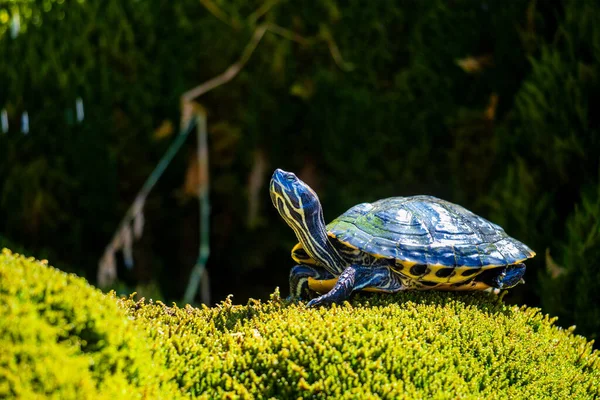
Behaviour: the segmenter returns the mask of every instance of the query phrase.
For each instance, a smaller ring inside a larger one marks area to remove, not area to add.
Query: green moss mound
[[[0,259],[0,398],[120,399],[151,398],[176,398],[180,395],[175,385],[162,377],[165,369],[155,363],[151,348],[153,343],[147,340],[144,330],[136,321],[132,321],[118,305],[114,297],[108,296],[89,285],[84,279],[62,272],[34,259],[13,254],[3,249]]]
[[[175,369],[177,382],[192,394],[206,398],[238,395],[247,398],[381,398],[595,398],[600,395],[600,359],[591,342],[553,325],[554,320],[531,308],[504,305],[501,301],[484,294],[435,293],[431,292],[365,297],[332,308],[308,309],[302,304],[288,305],[275,295],[267,304],[252,300],[247,306],[235,306],[229,300],[214,308],[183,308],[129,301],[125,302],[135,317],[145,321],[149,332],[165,355],[169,368]]]
[[[4,251],[0,260],[0,397],[111,398],[454,398],[597,398],[600,394],[600,357],[588,341],[554,325],[554,320],[531,308],[506,305],[496,298],[483,294],[432,293],[404,293],[396,295],[356,296],[352,302],[330,308],[308,309],[302,304],[288,304],[275,293],[269,302],[250,301],[246,306],[233,305],[230,299],[213,308],[169,307],[162,303],[118,299],[103,294],[81,279],[48,267],[43,263]]]

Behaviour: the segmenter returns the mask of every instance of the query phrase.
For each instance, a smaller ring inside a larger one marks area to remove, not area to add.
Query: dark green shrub
[[[600,315],[600,303],[596,293],[598,264],[594,246],[584,247],[597,236],[593,231],[598,215],[593,209],[596,200],[591,196],[582,197],[588,188],[597,186],[600,164],[600,120],[596,111],[600,103],[600,27],[596,22],[600,16],[599,2],[571,0],[563,3],[555,34],[548,38],[538,37],[538,51],[530,57],[531,71],[525,78],[515,96],[513,109],[504,121],[497,143],[499,174],[485,199],[490,211],[490,218],[501,225],[512,235],[522,240],[536,250],[539,256],[528,263],[529,270],[526,279],[529,283],[536,282],[535,289],[546,312],[560,316],[559,324],[577,324],[580,333],[596,337],[599,326],[591,316]],[[569,270],[570,278],[536,280],[544,271],[544,251],[549,248],[555,258]]]
[[[566,241],[556,248],[551,253],[555,258],[557,265],[551,263],[550,270],[541,282],[542,306],[549,312],[559,317],[562,324],[576,324],[577,332],[597,340],[600,329],[600,292],[597,285],[600,280],[600,227],[600,185],[587,193],[566,222]]]

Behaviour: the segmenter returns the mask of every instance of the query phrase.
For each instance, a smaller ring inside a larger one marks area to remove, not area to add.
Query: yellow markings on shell
[[[441,284],[435,287],[436,290],[449,291],[481,291],[492,288],[491,286],[482,282],[474,281],[468,284],[460,286],[455,286],[451,284]]]
[[[460,267],[454,268],[442,265],[436,264],[434,265],[428,265],[426,272],[424,275],[418,277],[420,281],[425,281],[441,283],[457,283],[465,281],[474,277],[480,274],[485,268],[473,267]],[[436,276],[437,272],[443,269],[447,269],[449,268],[452,270],[450,275],[442,277]],[[476,268],[477,272],[471,275],[465,276],[461,275],[466,271],[472,271]]]
[[[406,283],[407,289],[413,290],[424,291],[434,290],[445,291],[482,291],[491,289],[493,290],[494,288],[485,283],[478,281],[473,281],[465,284],[439,283],[435,285],[429,286],[424,285],[418,281],[414,280]]]
[[[415,281],[421,281],[434,282],[442,284],[451,284],[463,282],[477,276],[486,270],[493,268],[498,268],[498,266],[472,267],[463,266],[459,267],[452,267],[436,264],[427,265],[424,274],[420,275],[416,275],[411,272],[412,267],[419,263],[401,260],[397,260],[396,265],[392,267],[395,272]],[[437,272],[443,269],[450,269],[452,270],[449,275],[441,277],[436,275]],[[467,271],[473,271],[473,274],[462,275]],[[432,286],[431,287],[427,287],[424,289],[439,288],[436,286]]]
[[[397,260],[397,264],[401,264],[399,265],[407,269],[409,269],[413,266],[417,264],[417,262],[407,261],[401,260]]]
[[[533,252],[531,253],[530,253],[529,257],[515,261],[513,264],[522,263],[526,261],[530,258],[533,258],[536,254],[537,253]]]
[[[390,257],[379,254],[370,254],[377,259],[390,259]]]

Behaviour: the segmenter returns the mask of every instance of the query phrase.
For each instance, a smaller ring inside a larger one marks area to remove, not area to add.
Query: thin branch
[[[232,24],[228,15],[219,8],[213,1],[209,0],[200,0],[200,3],[214,16],[226,24],[230,26],[232,26]]]
[[[189,102],[213,89],[230,81],[237,75],[247,62],[261,40],[268,28],[268,24],[263,24],[256,28],[250,42],[249,42],[238,61],[230,66],[225,72],[184,93],[181,99],[185,102]]]
[[[294,41],[300,44],[305,45],[309,45],[311,42],[310,38],[309,40],[300,35],[288,29],[279,26],[275,24],[269,24],[268,29],[270,31],[273,33],[280,35],[280,36],[289,40]]]
[[[304,45],[310,44],[312,40],[303,37],[292,31],[270,23],[265,23],[260,25],[255,29],[250,41],[246,46],[239,60],[230,66],[221,74],[184,93],[181,98],[184,103],[189,102],[215,88],[231,81],[243,68],[250,58],[267,31],[269,31],[280,36]],[[345,71],[349,71],[353,69],[353,65],[344,61],[337,45],[328,30],[323,28],[319,36],[327,43],[333,59],[340,69]]]
[[[255,25],[259,18],[266,14],[269,10],[279,3],[279,0],[268,0],[248,17],[248,21],[251,25]]]
[[[329,29],[324,26],[321,26],[320,35],[327,44],[331,55],[334,61],[338,66],[341,69],[348,72],[354,69],[354,64],[344,61],[338,46],[330,32]]]

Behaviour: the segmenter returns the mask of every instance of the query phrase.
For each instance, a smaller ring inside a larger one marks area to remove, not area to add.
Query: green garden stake
[[[15,13],[12,18],[11,23],[10,30],[12,39],[16,39],[20,31],[20,15],[17,13]]]
[[[9,125],[7,111],[6,109],[2,109],[1,113],[0,114],[0,121],[3,133],[8,133],[9,127]]]
[[[84,117],[84,106],[81,97],[77,97],[76,102],[76,118],[78,123],[80,123],[83,121]]]
[[[121,221],[112,239],[106,247],[103,255],[99,262],[97,278],[104,286],[109,285],[113,282],[104,280],[104,269],[107,265],[104,261],[114,259],[114,253],[119,250],[123,249],[123,241],[121,240],[123,232],[131,229],[131,225],[142,211],[146,198],[172,160],[196,125],[196,120],[192,119],[186,128],[182,129],[180,133],[169,147],[145,182]],[[126,259],[126,266],[131,269],[133,265],[133,257]]]
[[[206,263],[210,254],[209,239],[210,208],[209,195],[209,188],[207,130],[206,117],[201,113],[196,113],[197,129],[197,140],[198,144],[197,153],[200,182],[198,191],[199,201],[200,227],[200,232],[199,255],[196,263],[191,272],[189,281],[183,299],[184,303],[188,304],[192,303],[196,295],[203,276],[206,276]],[[206,303],[210,300],[205,299]],[[202,286],[206,288],[207,284]]]
[[[27,135],[29,132],[29,121],[28,112],[26,111],[24,112],[23,112],[21,120],[21,130],[23,134]]]

